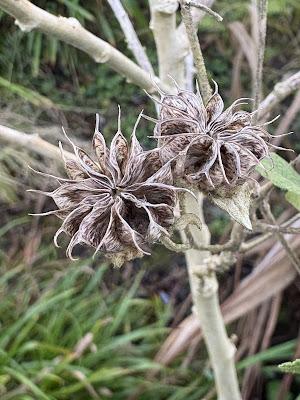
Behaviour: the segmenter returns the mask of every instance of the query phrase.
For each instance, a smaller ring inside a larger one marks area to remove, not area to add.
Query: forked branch
[[[150,93],[156,91],[156,87],[153,85],[153,81],[149,73],[145,71],[131,60],[109,44],[82,27],[78,20],[74,18],[67,18],[60,16],[58,17],[36,6],[27,0],[0,0],[0,8],[1,8],[16,19],[15,23],[19,26],[22,31],[28,32],[34,29],[63,41],[81,50],[89,55],[96,63],[106,63],[113,69],[120,74],[124,76],[131,82],[146,90]],[[162,85],[158,82],[161,87]]]

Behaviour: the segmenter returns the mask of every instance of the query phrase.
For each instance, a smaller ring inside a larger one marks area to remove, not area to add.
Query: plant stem
[[[217,391],[219,400],[241,400],[234,362],[235,348],[228,338],[220,309],[218,297],[218,283],[214,272],[208,267],[209,263],[203,263],[204,259],[212,260],[210,252],[191,249],[185,253],[195,311],[198,317],[203,333],[214,372]],[[205,102],[211,96],[211,90],[207,76],[205,66],[189,6],[183,0],[181,4],[182,18],[186,28],[186,32],[182,32],[182,36],[174,35],[174,23],[169,26],[173,37],[177,42],[173,43],[174,48],[178,48],[178,44],[185,40],[188,35],[197,70],[200,88]],[[189,195],[184,196],[181,206],[183,212],[196,214],[203,223],[201,230],[193,225],[188,228],[197,247],[208,246],[210,242],[210,232],[204,221],[203,210],[203,196],[199,191],[197,200]],[[184,58],[181,54],[177,52],[177,64],[173,58],[173,77],[181,86]],[[157,46],[171,33],[162,30],[157,22],[152,21],[152,26]],[[166,68],[170,58],[165,53],[160,62],[160,76],[164,85],[167,74]],[[164,5],[163,1],[155,0],[156,11],[160,9],[159,7]],[[153,0],[150,2],[153,19],[154,5]],[[186,241],[185,232],[181,232],[184,243]],[[155,18],[162,18],[161,11]]]
[[[214,371],[218,400],[241,400],[236,371],[234,361],[235,347],[228,338],[224,322],[219,305],[218,290],[218,284],[212,263],[211,254],[207,251],[192,250],[186,251],[186,257],[190,283],[195,313],[198,317],[211,362]],[[203,196],[199,192],[198,199],[198,203],[193,197],[186,197],[184,207],[186,212],[195,212],[198,208],[199,216],[203,224],[201,231],[195,227],[190,227],[194,240],[198,246],[208,245],[210,241],[210,234],[207,226],[204,222],[202,202],[203,204]]]
[[[184,23],[186,30],[187,35],[189,39],[190,44],[194,59],[194,61],[197,71],[197,77],[200,89],[201,94],[203,97],[205,103],[208,101],[212,93],[207,74],[203,57],[197,34],[197,30],[194,26],[190,7],[191,7],[190,3],[185,0],[180,1],[181,7],[181,11],[182,19]]]
[[[0,124],[0,137],[1,141],[7,142],[11,145],[17,147],[21,147],[34,152],[41,155],[41,156],[50,158],[56,161],[63,163],[60,149],[45,140],[41,138],[36,134],[29,134],[4,126]],[[74,154],[64,150],[64,155],[69,159],[75,159]]]
[[[175,79],[179,85],[182,85],[184,81],[184,65],[178,57],[178,52],[177,48],[178,44],[176,40],[176,11],[178,7],[178,3],[177,0],[164,1],[158,0],[149,0],[151,15],[150,28],[153,32],[157,52],[159,68],[159,76],[162,82],[169,86],[172,90],[173,84],[169,76]]]
[[[218,283],[214,272],[202,278],[192,278],[192,283],[194,287],[191,289],[197,292],[193,297],[195,301],[195,311],[199,319],[205,339],[210,359],[214,369],[216,387],[218,395],[218,400],[241,400],[239,390],[234,362],[235,347],[228,338],[221,313],[218,296]]]
[[[261,101],[262,91],[262,83],[263,67],[265,48],[266,35],[267,15],[268,0],[256,0],[256,5],[258,17],[258,43],[256,44],[257,50],[257,61],[255,77],[253,84],[253,98],[254,96],[253,110],[257,109]],[[258,118],[257,113],[254,117],[254,120]]]
[[[132,52],[137,62],[143,69],[151,74],[151,76],[154,76],[153,68],[145,51],[143,47],[124,7],[122,4],[121,0],[107,0],[114,13],[121,27],[126,39],[129,48]]]
[[[263,120],[266,115],[276,107],[278,103],[279,103],[294,92],[296,90],[300,89],[300,70],[290,76],[286,79],[282,81],[277,83],[274,88],[268,95],[260,104],[259,108],[258,117],[259,120]]]

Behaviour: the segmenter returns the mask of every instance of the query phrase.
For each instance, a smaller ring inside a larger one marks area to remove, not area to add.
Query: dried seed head
[[[67,249],[67,254],[71,259],[73,249],[76,244],[84,243],[95,248],[95,252],[101,251],[116,265],[122,265],[125,261],[148,254],[150,244],[159,240],[162,234],[167,234],[174,221],[174,212],[177,199],[176,188],[172,186],[173,182],[170,163],[162,164],[158,149],[144,152],[135,135],[138,119],[133,131],[130,146],[122,134],[120,126],[120,115],[119,118],[119,128],[112,141],[109,150],[104,138],[98,129],[98,118],[93,141],[93,145],[96,155],[95,161],[82,150],[71,142],[76,156],[75,160],[65,160],[65,166],[70,179],[57,178],[61,185],[51,193],[44,193],[54,200],[58,209],[46,214],[52,213],[63,219],[62,225],[56,234],[54,239],[56,244],[59,235],[64,232],[72,237]]]
[[[162,95],[160,115],[155,128],[155,136],[160,138],[159,142],[162,160],[166,162],[177,155],[177,162],[176,175],[184,180],[189,184],[205,192],[212,192],[220,194],[227,194],[237,185],[241,185],[249,178],[249,174],[261,159],[269,155],[267,141],[270,136],[263,126],[256,126],[252,124],[252,114],[245,111],[236,111],[237,107],[245,103],[245,99],[238,99],[228,108],[224,111],[224,104],[216,86],[215,91],[205,106],[200,94],[178,89],[177,95]]]

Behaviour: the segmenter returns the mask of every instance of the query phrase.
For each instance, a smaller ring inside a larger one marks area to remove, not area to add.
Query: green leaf
[[[36,395],[39,399],[44,400],[53,400],[52,396],[50,397],[47,395],[41,390],[40,390],[38,386],[26,376],[20,372],[8,367],[4,367],[4,370],[17,380],[23,384]]]
[[[291,204],[298,210],[300,211],[300,194],[290,191],[288,191],[285,196],[287,201]]]
[[[267,349],[258,353],[248,357],[240,361],[237,365],[237,369],[239,370],[247,368],[258,363],[262,363],[268,361],[278,360],[282,360],[283,358],[287,359],[291,357],[295,350],[296,346],[296,340],[290,340],[292,341],[285,342]]]
[[[26,87],[9,81],[0,76],[0,87],[2,87],[6,89],[12,93],[19,96],[25,100],[38,107],[41,107],[50,108],[54,107],[54,103],[46,97],[33,90],[26,88]]]
[[[78,4],[75,3],[69,0],[59,0],[59,2],[63,4],[69,8],[69,11],[73,11],[76,14],[75,17],[77,16],[90,21],[94,21],[95,19],[94,15],[88,11]]]
[[[252,226],[249,215],[249,211],[251,199],[251,191],[248,184],[246,183],[243,185],[238,187],[235,191],[230,197],[226,197],[214,195],[212,197],[213,202],[219,207],[227,212],[235,221],[244,226],[248,229],[252,231]]]
[[[287,190],[300,195],[300,176],[292,166],[286,161],[281,157],[275,153],[272,153],[271,156],[272,160],[268,159],[264,159],[255,169],[263,176],[268,179],[276,186],[282,189]]]
[[[35,38],[33,50],[32,69],[32,75],[33,77],[37,77],[39,73],[41,57],[42,43],[42,34],[39,32],[35,32]]]
[[[283,363],[278,366],[281,371],[283,372],[296,374],[300,374],[300,359],[296,359],[295,361],[291,362],[289,362]]]

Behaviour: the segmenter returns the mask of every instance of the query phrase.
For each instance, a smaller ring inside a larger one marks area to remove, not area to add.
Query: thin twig
[[[186,33],[185,25],[182,21],[177,28],[176,31],[177,48],[178,56],[178,60],[182,62],[183,59],[187,56],[190,51],[190,45],[188,37]],[[194,7],[192,7],[191,11],[193,20],[193,24],[196,30],[198,30],[198,27],[201,21],[206,14],[206,13],[198,8]],[[201,0],[201,4],[205,5],[208,7],[212,7],[214,0]]]
[[[212,93],[212,91],[209,83],[205,65],[203,57],[196,30],[194,26],[191,11],[189,2],[185,0],[180,0],[181,7],[181,11],[182,19],[185,25],[186,31],[189,39],[192,52],[193,53],[194,61],[197,71],[197,76],[200,88],[201,93],[203,97],[205,103],[208,101]]]
[[[256,0],[257,11],[258,17],[258,30],[259,28],[258,37],[257,60],[255,79],[253,85],[254,97],[253,110],[257,109],[261,101],[262,89],[262,83],[263,67],[265,48],[266,35],[267,15],[268,0]],[[257,120],[257,114],[255,114],[253,118]]]
[[[255,223],[254,227],[254,231],[257,232],[267,232],[292,234],[299,234],[300,232],[300,228],[287,227],[283,227],[279,225],[275,225],[263,223],[259,221]]]
[[[300,88],[300,70],[281,82],[277,83],[274,88],[269,94],[261,103],[259,106],[258,115],[258,120],[266,120],[269,112],[272,111],[275,106],[287,97],[296,90]]]
[[[294,252],[285,238],[282,234],[281,232],[277,232],[276,234],[278,238],[286,252],[292,264],[295,268],[300,275],[300,261],[296,254]],[[265,200],[262,205],[261,209],[264,217],[269,223],[276,224],[276,221],[271,211],[270,204]]]
[[[115,15],[121,27],[126,39],[129,48],[132,52],[137,62],[143,69],[151,74],[151,76],[154,76],[154,72],[152,66],[146,53],[140,41],[130,20],[129,17],[120,0],[107,0]]]
[[[273,233],[268,232],[268,233],[258,236],[252,239],[247,242],[242,243],[239,249],[240,254],[241,253],[245,253],[252,249],[256,247],[267,240],[271,237],[272,237]]]
[[[210,8],[205,5],[202,4],[196,1],[190,0],[185,0],[186,4],[191,5],[189,6],[195,7],[214,17],[216,20],[220,22],[223,21],[223,17],[216,12],[214,11]]]
[[[193,243],[193,247],[194,249],[204,251],[208,251],[212,254],[217,254],[223,252],[231,251],[232,252],[238,251],[239,248],[244,239],[245,235],[245,232],[242,226],[237,223],[234,223],[231,233],[230,239],[225,244],[207,245],[200,245],[196,243]]]
[[[295,95],[294,98],[289,107],[282,118],[275,132],[274,131],[274,136],[278,135],[278,137],[276,137],[272,143],[276,145],[279,145],[282,139],[280,135],[284,134],[289,131],[289,127],[293,122],[295,118],[299,115],[300,107],[300,90],[298,90]]]

